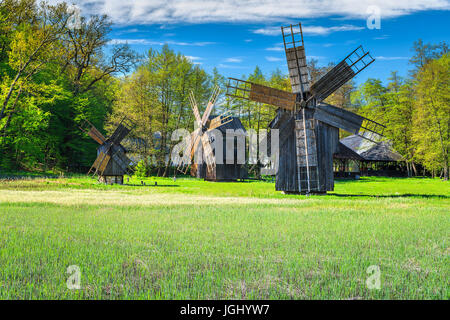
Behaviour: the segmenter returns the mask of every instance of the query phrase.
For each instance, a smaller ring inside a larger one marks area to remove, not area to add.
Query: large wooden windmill
[[[110,184],[114,183],[123,184],[123,176],[127,173],[132,161],[125,155],[126,149],[120,144],[123,140],[131,131],[135,127],[132,121],[126,118],[124,118],[113,133],[109,138],[105,138],[87,119],[80,128],[100,145],[97,150],[97,157],[89,171],[88,174],[98,175],[100,182]]]
[[[227,95],[232,97],[245,99],[270,105],[278,108],[277,114],[271,123],[270,128],[279,130],[279,158],[276,182],[276,190],[295,193],[323,193],[334,189],[333,166],[333,155],[337,150],[339,139],[339,128],[358,135],[370,140],[382,135],[385,126],[348,111],[322,102],[326,98],[359,73],[375,60],[360,46],[353,51],[326,74],[316,82],[311,84],[307,66],[301,23],[281,28],[292,90],[289,92],[229,77],[227,88]]]
[[[189,168],[191,168],[191,175],[201,177],[207,180],[216,180],[216,161],[214,151],[211,145],[211,138],[209,134],[212,130],[233,121],[233,119],[227,112],[211,119],[210,116],[213,108],[220,93],[220,89],[216,86],[213,91],[202,117],[200,115],[196,100],[192,91],[190,92],[189,97],[190,102],[194,115],[196,129],[191,134],[189,138],[186,142],[186,147],[183,154],[184,154],[183,161],[178,165],[178,170],[186,174]],[[206,166],[206,171],[202,174],[203,166]],[[200,144],[201,140],[201,148],[199,148]],[[203,154],[198,154],[199,151]]]

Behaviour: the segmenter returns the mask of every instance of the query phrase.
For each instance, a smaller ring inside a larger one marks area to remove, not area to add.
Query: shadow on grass
[[[154,185],[156,184],[148,184],[144,185],[138,184],[128,184],[130,183],[121,185],[122,186],[139,187],[179,187],[179,185],[174,185],[160,184]]]
[[[360,197],[381,198],[405,198],[412,197],[419,198],[440,199],[446,199],[450,198],[450,196],[445,195],[427,194],[404,194],[396,195],[398,194],[392,195],[366,195],[360,194],[362,195],[356,194],[346,194],[330,193],[329,196],[346,197]]]

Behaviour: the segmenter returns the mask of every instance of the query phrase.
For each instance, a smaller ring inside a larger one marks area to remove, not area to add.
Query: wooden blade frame
[[[126,117],[124,117],[121,121],[116,129],[108,140],[117,145],[119,145],[126,136],[134,129],[136,125],[131,120]]]
[[[361,128],[357,134],[358,135],[365,139],[378,144],[379,143],[381,138],[384,137],[384,129],[387,127],[383,125],[367,118],[364,118],[364,120],[361,126]]]
[[[208,127],[208,131],[210,131],[228,123],[233,121],[233,119],[230,111],[225,111],[225,112],[211,120]]]
[[[360,136],[370,141],[374,142],[383,136],[384,132],[385,126],[381,124],[352,112],[329,104],[321,103],[315,107],[313,118],[330,125]]]
[[[100,131],[96,129],[94,125],[87,120],[86,119],[80,127],[81,130],[87,134],[94,140],[101,145],[105,143],[106,139],[100,132]]]
[[[376,60],[371,56],[369,52],[365,52],[361,45],[359,46],[331,70],[310,87],[312,96],[308,99],[308,101],[314,98],[319,101],[322,101],[363,70]]]
[[[190,90],[189,97],[189,98],[192,110],[193,110],[194,116],[197,123],[198,127],[201,127],[202,119],[201,119],[197,104],[195,98],[194,93],[191,91]]]
[[[108,155],[108,151],[104,152],[100,152],[94,163],[91,167],[88,173],[88,176],[95,167],[95,170],[93,174],[94,175],[98,173],[101,175],[102,175],[105,169],[111,158],[112,157]]]
[[[205,153],[205,145],[207,150],[206,153],[211,158],[212,149],[209,143],[209,139],[205,143],[203,137],[207,137],[206,131],[201,134],[201,133],[207,122],[214,106],[220,93],[220,88],[217,86],[215,86],[212,93],[202,117],[200,119],[200,115],[194,94],[190,90],[189,98],[190,102],[198,128],[192,133],[190,137],[190,141],[185,149],[183,154],[190,153],[190,162],[192,162],[198,147],[200,140],[201,140]],[[210,121],[210,128],[207,130],[211,130],[229,122],[223,121],[220,116],[215,118]],[[181,162],[177,169],[186,175],[189,165],[183,162]],[[211,122],[215,127],[211,129]],[[211,152],[207,151],[211,149]],[[227,119],[230,117],[228,115]]]
[[[245,99],[270,105],[291,111],[296,109],[296,100],[297,94],[273,88],[234,78],[229,78],[226,95],[235,98]]]
[[[176,169],[184,174],[188,173],[187,172],[190,164],[191,164],[200,141],[200,136],[201,128],[197,128],[194,132],[192,132],[190,136],[186,137],[186,141],[189,137],[189,141],[187,141],[186,142],[186,147],[184,151],[183,152],[183,157],[185,157],[185,155],[189,154],[189,160],[187,161],[182,160]]]
[[[201,120],[201,121],[202,126],[206,126],[205,125],[208,120],[211,113],[212,109],[214,106],[220,93],[220,88],[217,86],[215,86],[213,90],[213,92],[209,100],[208,104]]]
[[[281,27],[285,52],[292,90],[295,93],[300,93],[303,97],[305,92],[309,91],[309,74],[306,61],[305,49],[304,44],[301,23],[297,25],[291,25],[287,27]]]
[[[215,166],[214,155],[210,142],[208,133],[204,133],[201,138],[203,149],[203,154],[206,164],[207,168],[207,172],[206,176],[211,175],[212,175]]]

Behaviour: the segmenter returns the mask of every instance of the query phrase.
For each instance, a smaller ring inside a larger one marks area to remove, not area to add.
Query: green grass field
[[[102,186],[93,179],[80,176],[62,179],[42,179],[0,182],[0,299],[313,299],[449,299],[450,183],[434,179],[363,178],[358,181],[336,181],[335,192],[325,196],[286,195],[275,191],[274,182],[214,183],[190,179],[145,179],[146,186],[142,186],[139,180],[131,179],[128,186]],[[69,275],[66,271],[69,265],[78,265],[81,271],[81,290],[69,290],[66,285]],[[367,289],[367,268],[372,265],[380,267],[381,289]]]

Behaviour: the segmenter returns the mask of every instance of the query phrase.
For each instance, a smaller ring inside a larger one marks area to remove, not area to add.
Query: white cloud
[[[194,64],[198,64],[199,65],[203,63],[197,60],[203,60],[203,58],[195,56],[184,56],[188,59]]]
[[[195,56],[184,56],[190,60],[194,61],[195,60],[203,60],[203,58]]]
[[[145,39],[113,39],[109,41],[109,44],[115,44],[144,45],[156,45],[161,46],[165,44],[177,46],[201,46],[199,47],[215,44],[215,42],[189,42],[171,41],[173,40],[167,41],[156,41]]]
[[[114,0],[72,0],[81,7],[83,12],[87,15],[92,13],[105,14],[109,15],[115,23],[127,25],[134,24],[154,24],[222,22],[252,22],[261,23],[287,21],[294,19],[325,17],[338,17],[366,19],[368,6],[373,5],[380,7],[382,18],[396,17],[413,13],[418,11],[433,10],[450,10],[450,2],[446,0],[320,0],[313,1],[309,0],[251,0],[247,1],[239,0],[138,0],[131,1]],[[62,0],[51,0],[53,4]]]
[[[408,60],[409,58],[410,57],[396,56],[390,56],[392,57],[386,56],[376,56],[378,57],[374,57],[376,58],[374,59],[387,61],[396,60]]]
[[[270,47],[265,49],[265,50],[270,51],[284,51],[284,47],[280,46],[273,46],[275,47]]]
[[[248,43],[254,41],[251,39],[245,39],[244,41]]]
[[[265,57],[267,61],[272,62],[283,61],[283,59],[281,58],[271,56],[267,56]]]
[[[242,62],[242,59],[240,58],[228,58],[224,60],[224,62],[229,63],[238,63]]]
[[[240,69],[245,68],[244,66],[234,65],[224,64],[220,63],[218,66],[219,68],[232,69]]]
[[[365,28],[364,26],[347,25],[327,27],[319,26],[302,26],[302,30],[304,35],[326,35],[333,32],[350,31],[361,30]],[[281,35],[281,27],[265,27],[267,28],[262,28],[254,30],[253,29],[253,33],[272,36],[276,36]]]
[[[383,40],[389,38],[389,36],[387,35],[384,35],[376,37],[372,38],[375,40]]]

